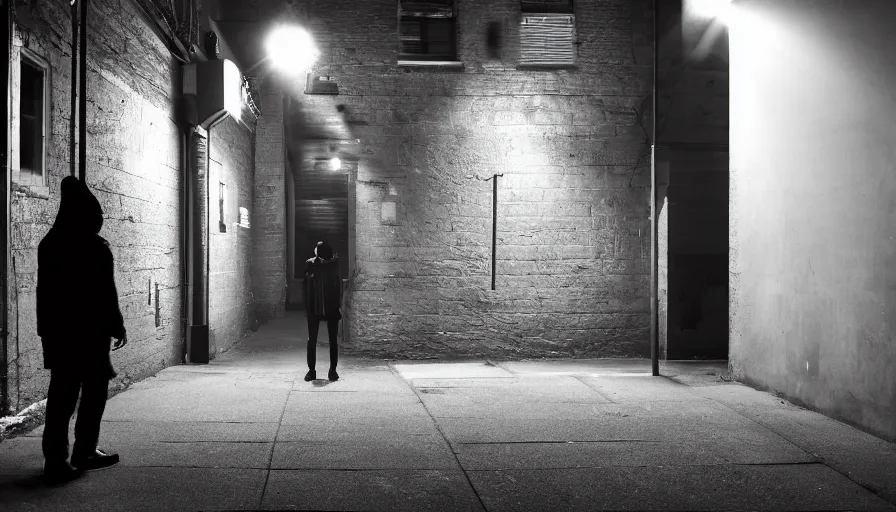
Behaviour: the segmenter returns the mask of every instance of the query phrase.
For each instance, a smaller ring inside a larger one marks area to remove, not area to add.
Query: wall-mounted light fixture
[[[340,158],[336,157],[332,157],[329,161],[330,169],[334,171],[339,171],[342,167],[342,162]]]
[[[282,25],[277,27],[268,35],[265,47],[267,56],[275,67],[285,73],[296,75],[307,72],[316,61],[320,53],[310,33],[300,27],[292,25]]]
[[[189,124],[193,126],[201,126],[206,129],[227,114],[239,120],[246,95],[244,94],[245,84],[241,73],[235,63],[226,59],[215,60],[185,64],[183,79],[183,93],[186,100],[187,115]]]

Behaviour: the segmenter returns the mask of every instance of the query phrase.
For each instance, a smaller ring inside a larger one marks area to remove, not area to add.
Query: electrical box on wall
[[[239,120],[246,93],[242,76],[236,65],[231,61],[224,59],[183,64],[183,94],[186,101],[187,114],[187,120],[192,126],[201,125],[205,127],[225,113],[227,113]]]
[[[329,76],[316,76],[309,73],[306,81],[305,94],[312,94],[335,95],[339,94],[338,84],[335,77]]]

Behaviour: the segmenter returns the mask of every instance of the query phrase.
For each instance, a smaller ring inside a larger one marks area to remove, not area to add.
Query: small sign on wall
[[[338,84],[335,77],[331,76],[316,76],[308,73],[305,90],[305,94],[314,94],[337,95],[339,94]]]
[[[239,224],[241,227],[248,228],[250,227],[250,221],[248,209],[244,207],[239,207]]]
[[[395,202],[391,201],[387,201],[382,203],[381,212],[381,219],[383,223],[390,224],[394,224],[397,219],[397,206]]]

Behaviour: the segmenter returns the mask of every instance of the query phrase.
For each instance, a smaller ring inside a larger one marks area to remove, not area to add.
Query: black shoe
[[[67,461],[63,461],[59,462],[46,462],[44,467],[43,476],[46,481],[51,484],[59,484],[71,481],[79,477],[82,472],[74,468]]]
[[[312,381],[316,379],[316,371],[314,370],[309,370],[306,374],[304,378],[304,381],[308,382]]]
[[[339,376],[335,369],[330,369],[328,373],[328,380],[331,381],[337,381],[339,378]]]
[[[97,448],[94,453],[86,456],[72,456],[71,460],[71,464],[76,468],[83,471],[91,470],[104,469],[119,463],[120,459],[118,454],[108,454]]]

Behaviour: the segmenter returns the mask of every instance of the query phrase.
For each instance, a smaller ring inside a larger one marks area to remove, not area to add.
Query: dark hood
[[[103,224],[102,209],[97,199],[83,182],[72,176],[68,176],[61,182],[61,197],[59,210],[53,226],[57,230],[68,233],[89,234],[98,234]]]

